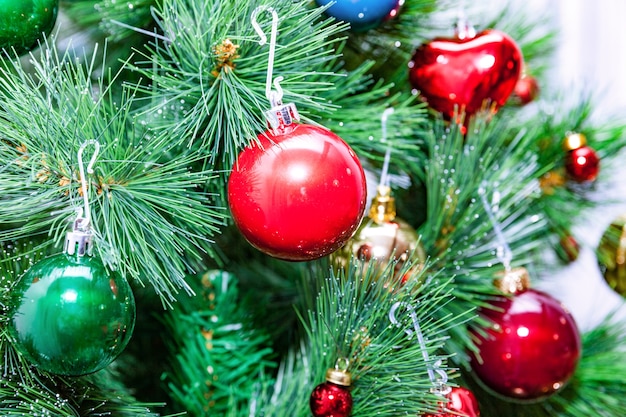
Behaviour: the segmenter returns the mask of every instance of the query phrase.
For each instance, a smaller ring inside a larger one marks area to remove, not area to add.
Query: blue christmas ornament
[[[352,30],[359,31],[365,31],[376,27],[386,20],[393,17],[397,14],[400,7],[404,2],[404,0],[335,0],[333,5],[326,10],[326,14],[342,21],[350,23]],[[318,6],[325,6],[334,0],[315,0]]]

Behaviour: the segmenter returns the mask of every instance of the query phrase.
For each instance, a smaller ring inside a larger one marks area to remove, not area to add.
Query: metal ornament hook
[[[96,140],[92,139],[84,142],[79,149],[77,154],[78,158],[79,169],[82,192],[83,195],[84,207],[83,211],[84,215],[84,219],[81,223],[83,228],[88,227],[91,219],[88,191],[88,183],[85,172],[83,161],[83,152],[87,146],[92,145],[95,147],[94,152],[87,166],[87,174],[94,174],[93,165],[94,165],[100,150],[100,143]],[[81,214],[79,217],[83,217]]]
[[[278,77],[273,81],[273,69],[275,58],[276,41],[279,21],[279,17],[276,11],[270,6],[263,5],[257,7],[253,12],[251,18],[252,26],[261,39],[259,41],[259,45],[264,46],[267,42],[267,36],[258,22],[258,15],[262,12],[268,12],[272,14],[272,23],[269,46],[270,46],[268,61],[268,66],[266,82],[266,97],[270,102],[272,107],[282,104],[283,91],[279,84],[283,79],[283,77]],[[275,91],[272,90],[272,82],[277,90]]]
[[[76,255],[80,257],[87,255],[91,255],[93,247],[92,244],[92,234],[90,226],[91,219],[88,192],[88,183],[83,162],[83,152],[87,146],[92,145],[96,147],[87,167],[87,173],[90,174],[94,173],[93,166],[99,153],[100,145],[97,140],[88,140],[81,145],[77,154],[78,158],[80,178],[84,204],[84,208],[77,209],[77,217],[74,222],[72,230],[67,233],[64,248],[64,252],[69,255]]]
[[[390,182],[388,176],[388,172],[390,160],[391,147],[389,143],[385,154],[383,166],[380,181],[380,185],[388,187]],[[381,117],[382,141],[383,143],[387,141],[387,121],[389,116],[394,113],[395,109],[391,107],[384,110]]]
[[[446,395],[449,391],[449,387],[447,386],[448,378],[447,372],[442,368],[442,360],[437,360],[431,364],[431,360],[427,350],[426,341],[422,332],[418,317],[414,306],[406,302],[399,301],[393,304],[389,312],[389,319],[392,324],[398,327],[403,327],[396,315],[398,310],[402,307],[407,310],[412,322],[413,330],[404,327],[404,331],[410,339],[415,335],[417,339],[424,360],[426,364],[426,369],[430,380],[433,385],[433,391],[441,395]]]

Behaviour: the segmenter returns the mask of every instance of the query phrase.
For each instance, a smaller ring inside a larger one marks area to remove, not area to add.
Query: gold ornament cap
[[[373,198],[370,209],[369,216],[372,220],[379,224],[393,221],[396,217],[396,210],[395,199],[391,194],[391,188],[388,186],[379,185],[377,188],[377,195]]]
[[[516,294],[524,291],[530,288],[530,278],[527,269],[523,267],[518,267],[503,271],[497,274],[497,278],[494,280],[494,284],[501,292],[509,294]]]
[[[352,381],[350,372],[346,371],[349,365],[348,359],[344,358],[338,358],[334,368],[329,368],[326,373],[326,381],[337,385],[346,386],[350,386]]]
[[[566,136],[563,142],[562,146],[563,150],[568,151],[572,151],[580,148],[586,146],[587,142],[585,134],[579,133],[571,133]]]

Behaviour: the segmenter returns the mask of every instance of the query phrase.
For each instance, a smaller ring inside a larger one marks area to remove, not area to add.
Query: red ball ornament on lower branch
[[[309,403],[311,411],[314,417],[347,417],[351,414],[353,403],[352,396],[349,389],[351,384],[351,378],[350,373],[345,370],[341,370],[336,367],[328,369],[325,382],[316,386],[311,394]]]
[[[228,183],[228,199],[234,221],[243,235],[254,247],[271,256],[289,261],[302,261],[315,259],[330,254],[342,246],[351,236],[358,226],[366,206],[366,179],[361,164],[352,149],[339,137],[327,129],[305,124],[291,123],[287,125],[281,121],[279,127],[258,136],[258,143],[253,143],[239,154]]]
[[[561,303],[549,295],[539,291],[527,288],[527,284],[523,285],[514,284],[511,292],[512,296],[493,303],[494,309],[482,309],[481,314],[494,323],[492,328],[488,329],[486,338],[477,334],[480,358],[473,354],[471,365],[474,372],[482,383],[491,391],[502,396],[519,401],[533,401],[552,395],[565,386],[574,373],[581,355],[581,338],[574,319]],[[519,275],[524,280],[525,269],[517,269],[506,274]]]
[[[567,152],[565,160],[565,168],[569,178],[574,181],[581,183],[593,181],[597,178],[600,168],[600,159],[594,150],[587,145],[587,141],[585,135],[578,133],[572,133],[567,136],[563,143],[563,148]]]
[[[480,417],[480,412],[478,406],[478,402],[471,390],[461,387],[453,387],[445,396],[445,402],[442,401],[441,406],[441,411],[435,414],[426,414],[421,417]]]

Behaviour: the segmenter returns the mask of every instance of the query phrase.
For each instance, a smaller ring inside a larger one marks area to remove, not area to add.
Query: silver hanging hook
[[[491,223],[497,239],[496,257],[500,260],[507,272],[511,270],[511,264],[513,257],[513,253],[509,246],[501,225],[497,220],[495,215],[498,211],[501,198],[500,193],[496,190],[493,194],[492,203],[490,204],[486,197],[487,189],[487,183],[483,181],[478,190],[482,202],[489,219]]]
[[[266,96],[273,107],[282,104],[283,91],[279,84],[283,79],[283,77],[278,77],[273,81],[273,69],[275,57],[276,42],[279,19],[277,12],[270,6],[263,5],[257,7],[253,12],[251,18],[252,26],[261,39],[259,41],[259,45],[264,46],[267,42],[267,36],[258,23],[258,15],[262,12],[266,11],[272,14],[272,24],[270,38],[267,76],[266,81]],[[272,81],[277,90],[272,92]]]
[[[392,324],[398,327],[403,327],[400,321],[396,316],[398,310],[402,307],[407,309],[413,325],[413,330],[406,328],[403,330],[411,339],[415,334],[426,365],[426,369],[430,380],[433,385],[433,391],[441,395],[446,395],[450,389],[447,385],[448,380],[448,376],[446,371],[442,369],[442,361],[438,360],[431,364],[431,360],[427,350],[426,341],[422,332],[418,317],[414,307],[410,303],[399,301],[393,304],[389,312],[389,319]]]
[[[83,228],[88,227],[91,218],[90,213],[90,209],[88,193],[88,183],[85,172],[83,161],[83,153],[86,147],[90,145],[94,145],[95,149],[87,167],[87,174],[94,174],[93,166],[99,153],[100,147],[100,143],[96,140],[88,140],[83,143],[79,149],[78,154],[78,159],[80,178],[84,204],[84,217],[79,215],[82,219],[81,225]]]
[[[388,145],[385,155],[380,181],[380,186],[389,186],[388,170],[390,162],[391,145]],[[382,139],[383,143],[387,141],[387,121],[389,116],[394,113],[395,109],[391,107],[384,110],[381,117]]]

